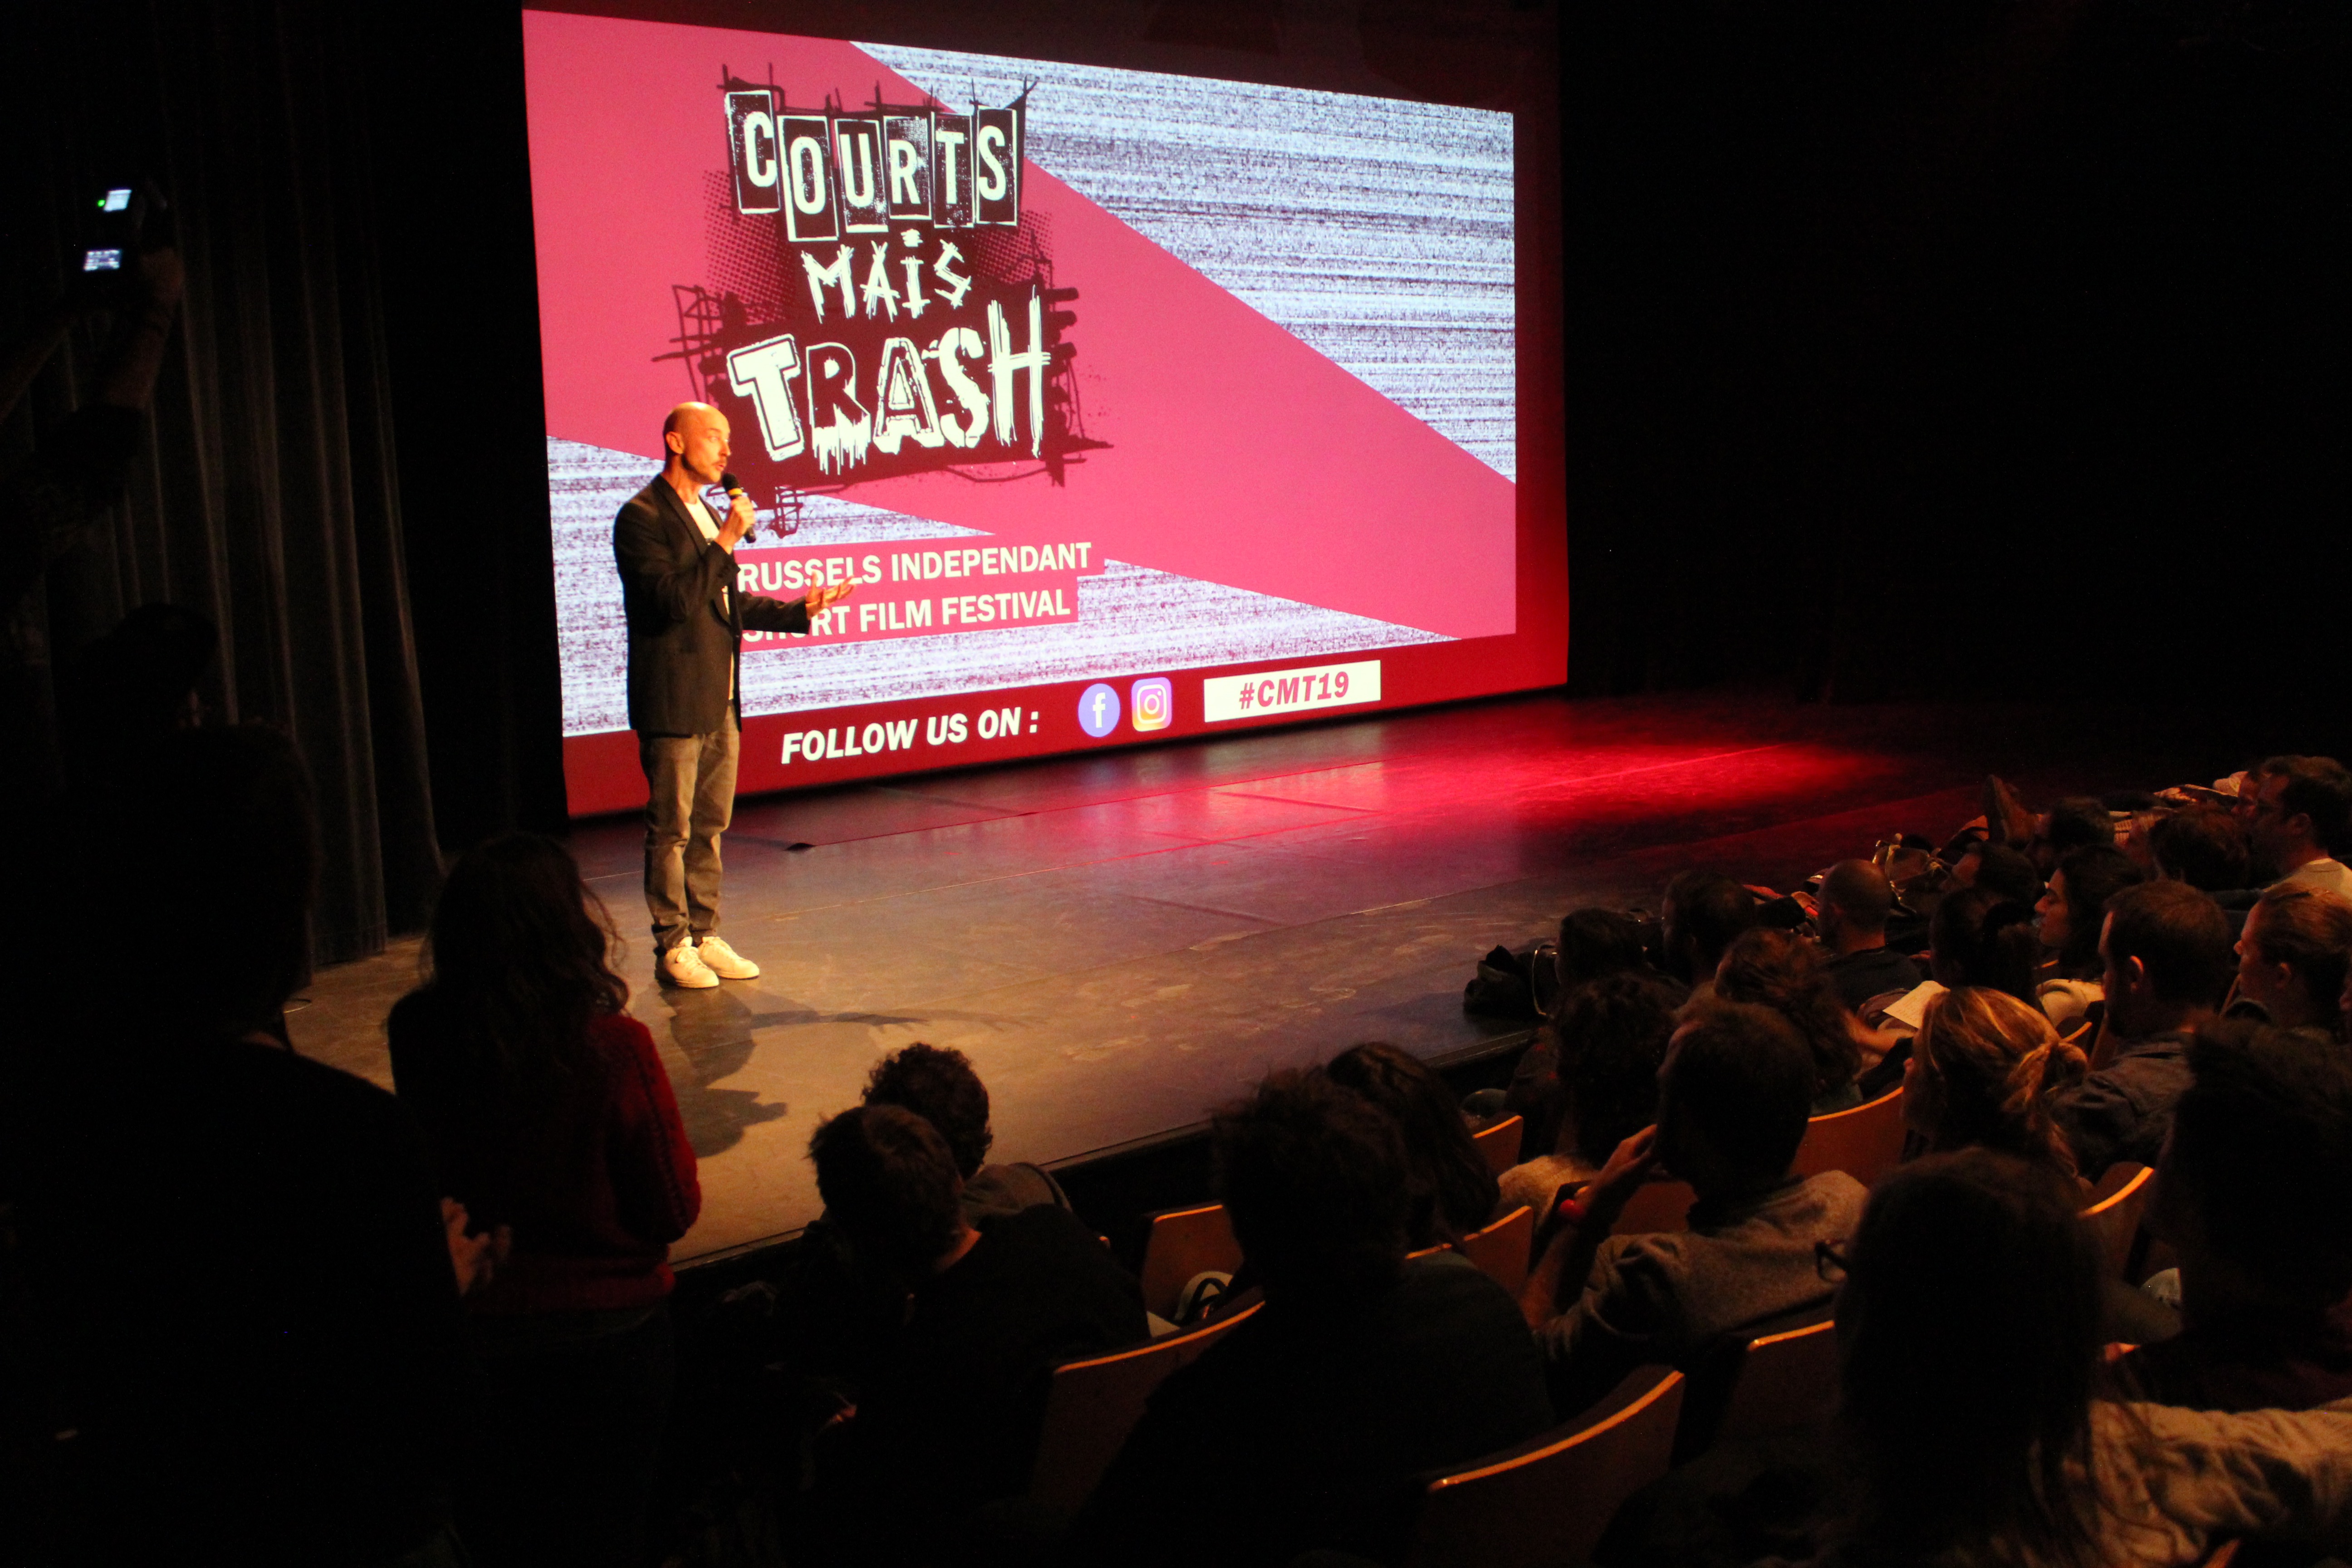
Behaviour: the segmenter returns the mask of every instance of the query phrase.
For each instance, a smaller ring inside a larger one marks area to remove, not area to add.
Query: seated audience
[[[1817,1561],[1830,1568],[1900,1563],[2060,1565],[2200,1563],[2222,1539],[2253,1533],[2338,1545],[2352,1524],[2352,1408],[2226,1415],[2101,1400],[2100,1261],[2091,1232],[2077,1221],[2078,1191],[2057,1172],[1982,1149],[1922,1159],[1888,1175],[1871,1194],[1837,1301],[1849,1503]]]
[[[1930,921],[1930,977],[1948,989],[1979,985],[2008,994],[2032,1005],[2035,1000],[2035,973],[2042,952],[2031,909],[2022,903],[1997,897],[1980,885],[1953,891],[1940,900]]]
[[[1393,1122],[1320,1074],[1276,1071],[1246,1100],[1218,1111],[1211,1124],[1217,1188],[1250,1267],[1263,1282],[1265,1306],[1161,1385],[1080,1519],[1072,1563],[1281,1565],[1319,1548],[1387,1563],[1402,1552],[1418,1500],[1412,1478],[1426,1469],[1460,1464],[1522,1441],[1552,1424],[1537,1352],[1506,1291],[1454,1255],[1406,1261],[1406,1156]]]
[[[2138,869],[2124,854],[2111,847],[2087,847],[2071,852],[2051,876],[2045,893],[2037,906],[2043,950],[2052,956],[2051,971],[2037,987],[2037,999],[2062,1034],[2071,1032],[2103,997],[2098,944],[2103,914],[2109,900],[2117,892],[2142,880]]]
[[[2093,797],[2069,797],[2059,801],[2041,818],[2029,852],[2042,875],[2047,876],[2074,851],[2091,847],[2116,848],[2114,819],[2102,802]]]
[[[2301,1409],[2352,1396],[2352,1059],[2326,1037],[2230,1019],[2200,1028],[2189,1049],[2190,1085],[2181,1093],[2159,1168],[2150,1226],[2179,1255],[2183,1332],[2164,1343],[2143,1346],[2123,1359],[2117,1369],[2138,1395],[2158,1403],[2216,1410]]]
[[[2104,962],[2106,1036],[2099,1070],[2060,1094],[2054,1106],[2084,1177],[2094,1182],[2118,1159],[2154,1166],[2169,1126],[2173,1104],[2187,1083],[2186,1043],[2193,1029],[2214,1016],[2230,974],[2231,946],[2227,919],[2210,895],[2181,883],[2159,881],[2125,889],[2110,900],[2098,948]]]
[[[1557,1142],[1553,1152],[1512,1167],[1500,1177],[1499,1215],[1528,1205],[1541,1215],[1561,1186],[1592,1180],[1620,1142],[1655,1121],[1657,1075],[1683,995],[1681,988],[1656,975],[1622,973],[1589,984],[1570,995],[1559,1017],[1562,1037],[1571,1044],[1559,1079],[1562,1110],[1553,1117]]]
[[[2074,1156],[2050,1110],[2053,1093],[2084,1078],[2088,1067],[2081,1050],[2060,1040],[2044,1015],[2028,1002],[1993,988],[1963,985],[1929,1001],[1903,1078],[1905,1121],[1928,1153],[1981,1145],[2075,1175]]]
[[[0,1109],[0,1193],[10,1200],[48,1433],[57,1432],[55,1488],[11,1494],[54,1515],[55,1561],[89,1563],[456,1562],[449,1503],[468,1377],[457,1264],[478,1267],[484,1251],[447,1219],[413,1114],[390,1094],[358,1078],[293,1054],[285,1042],[283,1005],[308,978],[308,913],[319,860],[309,777],[289,740],[252,726],[182,731],[155,742],[113,792],[83,803],[100,831],[58,836],[79,877],[104,892],[111,937],[139,959],[107,974],[100,1005],[77,991],[71,1029],[11,1042]],[[29,1541],[39,1526],[17,1514],[7,1531]]]
[[[1024,1491],[1034,1458],[1047,1371],[1056,1363],[1140,1342],[1149,1334],[1138,1289],[1086,1225],[1055,1205],[1034,1205],[971,1225],[961,1204],[961,1174],[946,1142],[929,1121],[894,1104],[872,1102],[821,1123],[809,1146],[826,1211],[863,1263],[903,1291],[903,1323],[884,1370],[857,1394],[853,1416],[830,1435],[819,1457],[819,1495],[835,1514],[834,1552],[877,1561],[929,1561],[943,1552],[951,1531],[984,1502]]]
[[[2250,910],[2236,949],[2239,959],[2237,992],[2239,1002],[2259,1005],[2266,1020],[2282,1026],[2336,1032],[2341,1019],[2338,1002],[2352,967],[2352,900],[2314,886],[2289,880],[2268,888]]]
[[[1583,1410],[1641,1363],[1687,1365],[1723,1339],[1828,1308],[1832,1289],[1817,1265],[1815,1246],[1850,1236],[1865,1197],[1864,1187],[1841,1171],[1798,1179],[1789,1170],[1806,1127],[1816,1073],[1812,1054],[1785,1017],[1763,1007],[1717,1001],[1696,1007],[1673,1036],[1659,1079],[1659,1121],[1621,1144],[1595,1182],[1544,1218],[1521,1307],[1549,1362],[1555,1406],[1564,1417]],[[1659,1163],[1696,1194],[1685,1233],[1610,1236],[1629,1197]]]
[[[1831,868],[1822,879],[1815,917],[1822,945],[1831,955],[1824,968],[1846,1007],[1858,1009],[1872,998],[1886,993],[1909,991],[1921,978],[1912,959],[1887,947],[1885,930],[1895,901],[1894,889],[1884,874],[1869,861],[1850,858]]]
[[[1981,840],[1962,856],[1953,868],[1954,880],[1965,888],[1975,888],[1999,899],[2013,900],[2031,908],[2041,900],[2044,889],[2043,879],[2030,858],[2016,848]]]
[[[1756,896],[1732,879],[1712,872],[1687,869],[1669,881],[1661,903],[1662,937],[1669,973],[1691,988],[1694,998],[1710,994],[1717,968],[1728,947],[1739,935],[1758,923]]]
[[[2308,884],[2352,899],[2352,872],[2336,856],[2352,827],[2352,777],[2334,758],[2293,756],[2273,759],[2264,766],[2251,809],[2249,830],[2253,850],[2280,880]]]
[[[441,1185],[480,1225],[511,1228],[513,1246],[491,1283],[468,1300],[470,1336],[486,1380],[457,1504],[469,1558],[482,1563],[635,1563],[674,1384],[668,1244],[684,1235],[700,1211],[697,1163],[650,1031],[625,1012],[629,986],[610,966],[611,923],[564,847],[538,835],[514,834],[477,846],[454,865],[433,914],[425,949],[429,978],[393,1008],[387,1026],[395,1089],[428,1133]]]
[[[1640,921],[1622,911],[1596,908],[1575,911],[1562,921],[1559,942],[1559,1004],[1516,1064],[1511,1085],[1496,1098],[1492,1090],[1480,1090],[1464,1103],[1493,1121],[1517,1114],[1524,1119],[1519,1150],[1522,1160],[1547,1158],[1559,1144],[1563,1103],[1559,1068],[1563,1050],[1575,1051],[1574,1028],[1563,1017],[1581,986],[1613,976],[1631,973],[1661,984],[1675,993],[1677,1003],[1688,994],[1685,986],[1653,968],[1643,947]]]
[[[2245,825],[2232,813],[2216,805],[2194,806],[2159,817],[2147,831],[2147,845],[2158,876],[2218,894],[2249,886],[2250,850]]]
[[[1407,1237],[1412,1251],[1456,1240],[1482,1227],[1496,1213],[1497,1182],[1443,1079],[1421,1059],[1385,1043],[1367,1043],[1339,1054],[1323,1068],[1335,1083],[1363,1097],[1394,1121],[1404,1142],[1411,1198]]]
[[[1812,1058],[1814,1074],[1811,1113],[1816,1115],[1851,1108],[1861,1103],[1855,1079],[1863,1061],[1857,1023],[1827,973],[1817,946],[1792,932],[1756,929],[1741,936],[1726,953],[1717,973],[1715,995],[1724,1001],[1765,1006],[1780,1015],[1798,1030]]]
[[[929,1121],[947,1142],[963,1182],[961,1202],[967,1218],[976,1225],[987,1217],[1044,1204],[1068,1209],[1069,1200],[1051,1173],[1033,1163],[985,1164],[993,1140],[989,1093],[963,1052],[917,1042],[887,1054],[871,1068],[861,1102],[897,1104]]]

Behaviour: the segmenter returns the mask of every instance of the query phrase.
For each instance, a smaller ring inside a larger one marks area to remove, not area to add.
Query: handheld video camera
[[[133,184],[110,186],[98,193],[81,269],[85,274],[120,274],[143,251],[171,243],[166,202],[150,186]]]

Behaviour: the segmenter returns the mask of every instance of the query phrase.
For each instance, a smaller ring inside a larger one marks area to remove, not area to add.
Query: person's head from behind
[[[1780,1013],[1757,1005],[1714,1000],[1696,1005],[1675,1032],[1659,1074],[1658,1153],[1666,1169],[1705,1197],[1740,1197],[1769,1189],[1784,1180],[1804,1134],[1814,1093],[1814,1058],[1796,1029]]]
[[[1270,1073],[1249,1097],[1212,1115],[1211,1136],[1214,1186],[1244,1255],[1262,1279],[1269,1300],[1345,1301],[1378,1290],[1397,1279],[1404,1264],[1408,1207],[1406,1154],[1395,1121],[1362,1096],[1341,1087],[1323,1072],[1284,1069]]]
[[[1853,1079],[1860,1064],[1860,1051],[1851,1026],[1850,1014],[1827,971],[1818,946],[1791,931],[1756,929],[1742,934],[1724,955],[1716,976],[1716,994],[1729,1002],[1758,1005],[1778,1013],[1796,1028],[1812,1058],[1815,1096],[1836,1089]]]
[[[930,1275],[962,1238],[966,1227],[961,1205],[961,1180],[947,1142],[929,1121],[899,1105],[866,1104],[844,1111],[818,1125],[808,1148],[828,1216],[857,1254],[887,1275],[910,1286]]]
[[[1614,974],[1647,968],[1641,921],[1624,911],[1603,908],[1588,908],[1571,912],[1560,922],[1557,951],[1559,984],[1563,995],[1580,985]]]
[[[183,1038],[277,1029],[285,1002],[309,977],[308,922],[319,861],[310,776],[293,742],[278,730],[248,725],[176,731],[151,741],[102,794],[105,828],[93,837],[99,886],[122,890],[126,905],[116,923],[140,961],[108,979],[109,1005],[147,1036]]]
[[[992,1142],[990,1096],[963,1052],[916,1042],[887,1055],[871,1069],[862,1099],[863,1104],[893,1104],[912,1111],[931,1123],[948,1143],[961,1178],[968,1180],[981,1169]]]
[[[2234,1020],[2215,1020],[2200,1028],[2189,1049],[2191,1085],[2180,1094],[2159,1167],[2151,1226],[2180,1252],[2184,1306],[2193,1321],[2267,1308],[2312,1316],[2324,1312],[2352,1292],[2352,1056],[2323,1034]]]
[[[2347,826],[2352,826],[2352,777],[2336,760],[2322,756],[2290,756],[2273,759],[2264,765],[2249,826],[2253,848],[2279,872],[2286,872],[2315,858],[2335,856],[2338,849],[2347,847]]]
[[[2034,855],[2046,866],[2055,866],[2074,850],[2093,847],[2116,847],[2113,818],[2101,802],[2092,797],[2070,797],[2057,802],[2047,815],[2033,846]]]
[[[2041,921],[2040,937],[2044,949],[2055,954],[2060,972],[2070,976],[2091,977],[2099,968],[2098,942],[2104,910],[2115,894],[2141,881],[2140,870],[2121,852],[2110,847],[2095,847],[2070,851],[2053,872],[2036,910]]]
[[[1905,1121],[1934,1152],[1979,1145],[2023,1157],[2074,1174],[2073,1153],[2049,1107],[2053,1093],[2083,1079],[2088,1067],[2081,1050],[2061,1041],[2042,1009],[2011,994],[1985,987],[1962,986],[1929,1001],[1905,1070],[1903,1104]]]
[[[1559,1071],[1565,1108],[1556,1152],[1597,1170],[1620,1142],[1656,1121],[1657,1082],[1680,998],[1676,988],[1657,975],[1624,973],[1592,983],[1571,994],[1561,1009],[1559,1027],[1563,1046]]]
[[[1999,899],[2009,899],[2031,907],[2040,900],[2045,889],[2042,877],[2030,858],[2021,851],[2005,845],[1979,841],[1962,856],[1954,868],[1955,880],[1965,888],[1975,888]]]
[[[2030,1002],[2034,994],[2034,975],[2042,950],[2029,906],[1996,896],[1979,886],[1953,890],[1939,901],[1930,921],[1930,963],[1932,978],[1948,987],[1987,986]]]
[[[2210,805],[2191,807],[2158,818],[2148,830],[2147,841],[2158,875],[2212,893],[2246,887],[2249,880],[2250,849],[2245,824],[2231,811]]]
[[[564,1072],[585,1059],[585,1032],[592,1016],[625,1010],[629,989],[608,963],[613,937],[608,915],[583,880],[576,863],[564,847],[538,834],[515,833],[487,840],[464,853],[451,868],[432,915],[424,952],[432,987],[485,1057],[480,1065],[511,1086]]]
[[[1691,869],[1676,876],[1667,886],[1660,910],[1669,970],[1686,983],[1695,984],[1711,978],[1724,952],[1740,934],[1757,923],[1756,897],[1736,880],[1717,873]]]
[[[2334,1032],[2340,1025],[2339,1000],[2352,966],[2352,900],[2314,885],[2289,881],[2268,888],[2250,911],[2237,945],[2239,996],[2260,1003],[2272,1023],[2289,1027],[2313,1027]]]
[[[1884,945],[1885,930],[1895,901],[1894,890],[1885,875],[1868,860],[1848,859],[1832,866],[1822,879],[1817,904],[1817,921],[1823,942],[1834,952],[1841,952]]]
[[[1365,1099],[1395,1122],[1402,1138],[1417,1202],[1412,1227],[1416,1244],[1426,1244],[1442,1218],[1458,1229],[1477,1227],[1491,1214],[1499,1194],[1496,1181],[1472,1137],[1454,1093],[1425,1062],[1392,1046],[1375,1042],[1358,1046],[1331,1059],[1324,1070],[1334,1082]]]
[[[2158,881],[2126,888],[2110,898],[2097,950],[2102,959],[2107,1024],[2110,1033],[2126,1039],[2188,1025],[2218,1005],[2231,976],[2234,956],[2228,920],[2211,896],[2183,883]]]
[[[1836,1301],[1843,1411],[1862,1489],[1852,1527],[1873,1560],[2088,1562],[2094,1524],[2074,1478],[2089,1458],[2089,1411],[2100,1345],[2100,1262],[2090,1231],[2078,1221],[2079,1190],[2062,1172],[1987,1149],[1926,1156],[1890,1173],[1875,1185],[1846,1258],[1848,1276]]]

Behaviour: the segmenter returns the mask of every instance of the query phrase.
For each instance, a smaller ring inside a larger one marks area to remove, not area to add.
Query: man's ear
[[[682,456],[684,451],[684,441],[682,433],[674,430],[664,432],[664,443],[667,451],[675,455]]]
[[[2142,958],[2134,956],[2125,960],[2118,967],[2118,973],[2126,990],[2136,994],[2146,993],[2149,987],[2146,963]]]

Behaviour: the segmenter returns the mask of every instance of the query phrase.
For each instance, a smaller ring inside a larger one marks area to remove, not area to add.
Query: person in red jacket
[[[463,1205],[476,1226],[509,1231],[512,1244],[489,1283],[467,1299],[468,1323],[487,1383],[458,1500],[458,1525],[476,1563],[634,1563],[675,1379],[667,1247],[692,1225],[701,1203],[695,1158],[649,1031],[625,1012],[629,988],[608,964],[613,931],[570,855],[551,839],[519,833],[483,843],[457,861],[440,897],[427,938],[428,980],[396,1005],[387,1024],[396,1089],[427,1131],[443,1191]]]

